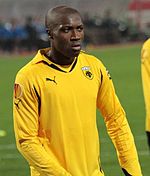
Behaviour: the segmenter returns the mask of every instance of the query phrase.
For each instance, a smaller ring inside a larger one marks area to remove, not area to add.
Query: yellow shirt
[[[18,72],[15,82],[14,97],[14,127],[16,136],[17,146],[20,151],[28,161],[34,171],[32,174],[34,176],[39,174],[33,174],[34,172],[38,173],[42,176],[48,176],[52,175],[57,176],[102,176],[103,172],[100,165],[99,140],[96,122],[96,107],[100,110],[104,118],[108,132],[116,148],[121,167],[127,170],[132,176],[142,176],[135,147],[134,141],[123,110],[115,94],[111,78],[102,63],[96,58],[81,51],[79,56],[69,68],[65,68],[53,63],[47,59],[44,55],[45,50],[41,50],[36,55],[31,62],[30,62]]]
[[[146,112],[146,131],[149,131],[150,133],[150,39],[148,39],[143,45],[141,53],[141,69],[142,77],[143,89],[145,102]]]

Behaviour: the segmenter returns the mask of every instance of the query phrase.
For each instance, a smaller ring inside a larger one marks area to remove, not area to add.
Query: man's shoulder
[[[20,74],[26,74],[24,75],[28,74],[32,73],[32,74],[37,71],[39,70],[37,70],[37,66],[38,64],[36,63],[40,63],[42,60],[42,56],[40,52],[40,50],[30,59],[31,60],[27,63],[21,68],[20,69],[18,72],[18,74],[22,73]]]
[[[98,58],[92,54],[86,51],[82,50],[81,49],[80,56],[82,57],[93,61],[94,60],[99,60],[99,58]]]
[[[100,58],[99,58],[96,56],[92,54],[87,52],[88,51],[83,51],[83,50],[80,52],[80,56],[82,60],[85,60],[89,62],[90,63],[94,64],[98,64],[102,63]]]
[[[18,77],[18,75],[22,75],[23,77],[23,75],[27,77],[31,77],[30,76],[32,73],[33,75],[36,70],[37,69],[33,66],[35,65],[34,62],[35,57],[31,58],[31,60],[23,66],[19,69],[21,70],[18,70],[17,75]]]
[[[150,38],[146,40],[143,45],[143,48],[150,48]]]
[[[150,39],[149,39],[145,41],[142,48],[141,53],[142,64],[143,62],[144,64],[144,60],[145,62],[147,60],[149,63],[150,59]]]

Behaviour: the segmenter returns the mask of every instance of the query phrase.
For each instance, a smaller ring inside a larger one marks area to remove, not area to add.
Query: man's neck
[[[54,63],[58,64],[59,65],[63,65],[61,66],[66,65],[71,65],[75,59],[76,58],[68,58],[61,54],[57,53],[57,54],[50,51],[52,50],[49,50],[46,54],[45,52],[46,57],[51,61]]]

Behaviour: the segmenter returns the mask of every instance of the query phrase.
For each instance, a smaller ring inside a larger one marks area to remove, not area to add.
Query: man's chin
[[[73,53],[76,58],[79,54],[81,50],[82,49],[78,50],[73,50]]]

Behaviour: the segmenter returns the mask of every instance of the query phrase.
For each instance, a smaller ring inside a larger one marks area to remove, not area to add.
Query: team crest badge
[[[85,66],[81,68],[82,71],[85,77],[91,80],[92,80],[94,76],[92,72],[91,71],[90,67],[89,66]]]

